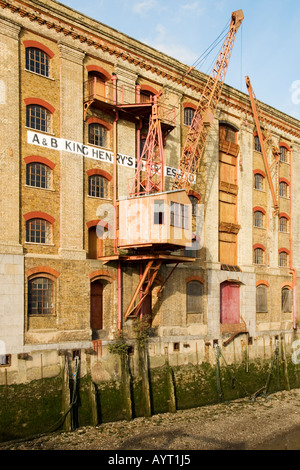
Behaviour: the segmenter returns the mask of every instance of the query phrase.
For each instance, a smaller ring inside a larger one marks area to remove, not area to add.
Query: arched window
[[[108,198],[108,181],[105,177],[100,175],[95,174],[91,176],[89,176],[89,193],[88,191],[89,196],[100,198]]]
[[[256,152],[260,152],[260,153],[262,152],[259,138],[256,134],[254,137],[254,149]]]
[[[286,182],[282,181],[281,181],[279,185],[279,193],[281,197],[288,197],[288,184]]]
[[[264,188],[264,177],[259,173],[255,173],[254,178],[254,188],[258,190],[263,190]]]
[[[33,186],[33,187],[49,189],[51,186],[51,169],[47,165],[37,162],[33,162],[26,165],[26,185]]]
[[[264,262],[264,250],[261,248],[255,248],[254,251],[254,264],[263,264]]]
[[[203,285],[204,284],[199,281],[193,280],[186,284],[186,305],[187,313],[202,313],[203,309]]]
[[[283,162],[287,163],[288,161],[288,159],[287,148],[283,146],[280,146],[280,161]]]
[[[280,216],[279,223],[279,231],[282,232],[286,232],[284,233],[288,232],[288,219],[286,217],[282,216],[281,218]]]
[[[49,133],[51,130],[51,114],[49,110],[39,105],[35,104],[31,104],[26,106],[26,126],[33,129],[38,130]]]
[[[28,283],[28,315],[49,315],[53,313],[53,298],[54,284],[52,280],[47,277],[36,277],[29,280]]]
[[[89,134],[88,139],[90,144],[102,147],[106,147],[107,135],[107,129],[102,125],[97,123],[93,123],[89,125]]]
[[[266,285],[261,284],[256,287],[256,312],[259,313],[264,313],[268,312],[268,289]]]
[[[283,313],[293,312],[292,311],[292,301],[293,303],[292,294],[292,290],[288,287],[283,287],[281,291],[281,308]]]
[[[26,223],[26,242],[43,244],[47,244],[51,243],[51,226],[50,222],[44,219],[36,218],[31,218]]]
[[[50,73],[50,59],[48,55],[43,51],[37,48],[33,47],[27,47],[26,50],[26,70],[33,72],[46,77],[49,77]]]
[[[186,107],[184,110],[184,125],[190,126],[191,124],[195,113],[195,109],[190,107]]]
[[[264,224],[264,213],[258,210],[254,212],[254,226],[258,228],[263,228]]]
[[[287,267],[288,256],[287,252],[283,251],[282,250],[279,254],[279,266],[282,267]]]

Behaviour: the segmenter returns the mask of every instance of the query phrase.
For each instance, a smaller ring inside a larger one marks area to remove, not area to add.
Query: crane
[[[274,208],[275,215],[278,211],[278,203],[271,175],[271,173],[267,158],[264,139],[261,128],[260,122],[262,121],[261,114],[250,80],[247,75],[245,78],[250,100],[255,122],[257,132],[264,161],[267,177],[271,192]],[[275,162],[278,163],[280,156],[280,152],[278,148],[273,144],[271,139],[269,137],[268,141],[270,144]]]
[[[173,190],[183,191],[187,197],[189,187],[194,182],[195,174],[200,162],[221,94],[233,47],[236,34],[244,18],[242,9],[232,12],[229,30],[211,74],[208,79],[192,121],[186,140],[173,184]],[[147,194],[154,194],[164,190],[164,167],[163,148],[159,114],[159,107],[156,99],[153,105],[152,115],[150,119],[149,130],[144,149],[138,160],[134,183],[131,191],[131,195],[139,196]],[[151,291],[162,263],[168,261],[166,257],[154,259],[150,255],[146,268],[140,272],[140,280],[124,315],[125,320],[129,317],[136,317],[141,311],[146,298]],[[141,180],[141,172],[145,172],[145,178]],[[186,258],[177,261],[175,267],[184,259],[186,262]],[[135,302],[140,294],[140,299],[136,305]],[[141,257],[136,256],[135,259],[143,259]],[[145,156],[145,162],[143,162],[143,156]]]
[[[205,144],[212,125],[213,120],[221,94],[222,88],[224,82],[237,32],[244,18],[242,9],[232,12],[229,30],[210,76],[203,91],[188,132],[177,171],[173,183],[173,189],[184,189],[187,191],[193,182],[195,174],[197,170],[205,148]]]

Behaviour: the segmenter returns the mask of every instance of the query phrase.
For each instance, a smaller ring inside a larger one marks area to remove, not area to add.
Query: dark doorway
[[[90,310],[90,314],[91,328],[94,330],[98,330],[103,329],[103,284],[99,279],[91,283],[91,291]]]

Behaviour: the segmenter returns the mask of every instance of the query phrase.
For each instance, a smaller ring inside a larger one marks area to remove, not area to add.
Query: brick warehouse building
[[[80,377],[89,379],[87,404],[103,396],[101,420],[123,418],[124,409],[113,412],[106,398],[109,387],[124,380],[117,357],[109,352],[108,345],[114,344],[117,331],[124,331],[131,351],[129,359],[132,377],[138,377],[137,351],[131,314],[126,314],[148,258],[129,256],[136,253],[129,244],[116,247],[115,236],[122,227],[114,225],[114,207],[127,200],[131,183],[135,176],[135,163],[146,139],[153,102],[159,96],[165,163],[165,193],[169,197],[185,138],[207,77],[194,69],[188,74],[185,65],[129,37],[54,1],[24,0],[0,0],[1,71],[0,80],[1,144],[0,293],[1,348],[0,385],[4,396],[20,397],[20,410],[27,390],[55,382],[67,368],[74,371],[74,357],[80,357]],[[168,362],[176,375],[173,384],[179,408],[209,402],[205,397],[195,401],[188,397],[194,368],[209,363],[213,372],[216,364],[215,344],[221,346],[228,363],[244,365],[270,360],[280,339],[280,359],[292,353],[292,345],[297,336],[297,313],[299,306],[297,275],[300,260],[299,231],[300,195],[294,189],[300,182],[300,121],[260,102],[266,137],[271,136],[281,158],[276,165],[271,152],[267,153],[270,165],[266,168],[248,95],[225,85],[208,139],[204,157],[186,203],[192,213],[193,229],[198,228],[196,214],[204,214],[204,223],[197,234],[202,242],[196,252],[176,246],[171,254],[163,258],[158,274],[141,312],[151,318],[151,334],[148,343],[151,412],[168,410],[167,400],[158,401],[156,373]],[[53,395],[67,386],[68,380],[62,378],[62,385],[53,387]],[[136,391],[135,415],[143,414],[138,396]],[[270,191],[268,168],[274,185],[274,194]],[[188,387],[180,393],[182,375]],[[289,383],[299,385],[291,371]],[[82,414],[80,423],[91,421]],[[2,423],[11,422],[1,414]],[[130,236],[135,237],[137,230],[131,229]],[[115,396],[120,392],[120,385],[116,385]],[[124,216],[120,208],[118,222]],[[35,396],[32,392],[31,399],[36,407]],[[279,207],[274,212],[274,198]],[[266,376],[258,375],[263,383]]]

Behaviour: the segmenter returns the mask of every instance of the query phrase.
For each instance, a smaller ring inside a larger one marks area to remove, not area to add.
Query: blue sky
[[[225,83],[246,93],[245,76],[249,76],[257,99],[300,120],[300,62],[299,58],[300,40],[300,2],[296,0],[94,0],[64,0],[60,2],[117,30],[179,60],[189,66],[193,65],[224,29],[229,22],[232,11],[242,9],[245,17],[237,35]],[[209,74],[222,42],[198,69]]]

